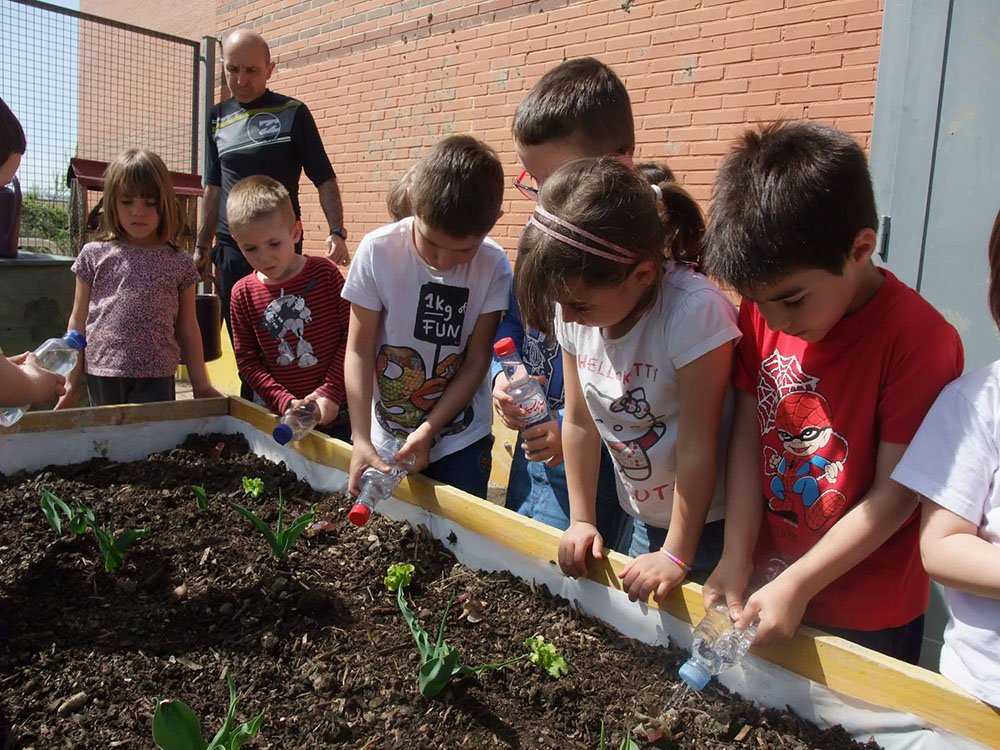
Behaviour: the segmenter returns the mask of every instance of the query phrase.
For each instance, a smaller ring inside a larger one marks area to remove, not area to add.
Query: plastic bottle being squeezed
[[[301,439],[314,427],[318,424],[321,416],[318,404],[312,400],[289,408],[282,417],[280,422],[274,429],[271,436],[281,445]]]
[[[390,471],[384,473],[373,467],[368,467],[363,473],[360,480],[360,493],[348,514],[348,519],[358,527],[366,524],[379,501],[387,499],[414,465],[413,456],[405,461],[395,461],[395,455],[403,446],[405,441],[395,437],[391,437],[377,448],[378,456],[390,467]]]
[[[742,631],[735,629],[726,602],[720,601],[711,606],[693,632],[692,655],[680,668],[679,675],[688,686],[697,691],[703,689],[712,677],[738,664],[748,651],[755,637],[759,622],[754,622]],[[752,577],[746,593],[747,597],[777,577],[789,564],[782,557],[773,557],[760,564]]]
[[[509,384],[507,392],[513,399],[516,406],[523,410],[523,427],[550,421],[553,417],[546,395],[538,381],[529,375],[512,339],[508,337],[495,342],[494,351],[500,362]]]
[[[86,344],[85,336],[78,331],[70,330],[60,338],[51,338],[46,340],[34,350],[39,366],[45,369],[65,377],[75,368],[80,354],[85,350]],[[16,423],[30,407],[30,404],[22,407],[7,407],[0,409],[0,426],[8,427]]]

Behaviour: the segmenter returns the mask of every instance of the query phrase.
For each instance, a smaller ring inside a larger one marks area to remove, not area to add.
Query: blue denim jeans
[[[690,578],[702,584],[720,561],[724,540],[724,519],[705,524],[691,567]],[[632,536],[628,554],[632,558],[651,552],[660,551],[665,541],[667,530],[653,526],[634,518]]]
[[[422,474],[427,477],[447,484],[486,500],[492,464],[492,448],[494,440],[493,434],[489,434],[466,447],[433,462],[425,468]]]
[[[565,466],[550,467],[541,462],[530,462],[525,458],[523,450],[517,448],[514,453],[507,488],[505,507],[562,531],[569,527],[569,501],[566,481]],[[606,547],[622,552],[627,548],[627,541],[630,533],[631,519],[619,505],[613,462],[606,449],[602,446],[596,503],[597,525]]]

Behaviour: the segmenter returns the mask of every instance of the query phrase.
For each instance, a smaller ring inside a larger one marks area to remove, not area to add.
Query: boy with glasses
[[[536,201],[539,187],[559,166],[574,159],[610,155],[631,167],[635,144],[634,124],[629,96],[621,80],[607,65],[593,58],[577,58],[563,63],[544,74],[518,106],[512,127],[515,150],[524,169],[513,184],[525,198]],[[569,525],[569,504],[562,450],[559,419],[519,431],[519,450],[514,451],[505,504],[508,508],[564,531]],[[496,340],[512,337],[529,372],[541,380],[553,412],[561,415],[564,404],[561,350],[556,341],[522,325],[512,286],[508,310],[501,323]],[[628,550],[630,531],[629,516],[619,507],[612,460],[603,448],[597,495],[598,528],[607,546]],[[522,417],[507,391],[508,382],[495,359],[493,397],[495,410],[508,428],[519,430]]]

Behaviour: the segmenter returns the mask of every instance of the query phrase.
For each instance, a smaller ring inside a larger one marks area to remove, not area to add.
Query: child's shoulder
[[[900,280],[888,270],[882,269],[885,279],[883,286],[874,299],[868,322],[878,327],[880,336],[890,342],[922,349],[962,346],[957,331],[934,306],[916,291]]]

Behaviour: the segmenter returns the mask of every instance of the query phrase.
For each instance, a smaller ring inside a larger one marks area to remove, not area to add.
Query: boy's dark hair
[[[503,168],[495,152],[484,143],[469,135],[454,135],[439,141],[415,166],[410,187],[410,204],[413,214],[432,227],[454,238],[477,237],[484,236],[492,229],[500,214],[504,188]]]
[[[706,273],[750,296],[755,290],[794,270],[816,268],[840,275],[858,233],[865,229],[877,230],[878,221],[872,184],[864,152],[850,136],[829,126],[806,122],[777,122],[756,130],[748,130],[725,158],[718,173],[705,242]]]
[[[634,165],[635,170],[651,185],[659,185],[660,183],[674,181],[676,180],[675,176],[671,169],[665,164],[654,162],[642,162]]]
[[[675,181],[659,183],[659,195],[633,170],[611,157],[572,160],[559,167],[545,182],[539,194],[539,206],[563,222],[636,253],[639,262],[652,261],[658,275],[663,273],[663,257],[693,263],[699,262],[705,222],[697,202]],[[524,323],[548,335],[552,334],[556,299],[568,283],[579,280],[591,287],[606,288],[620,284],[635,267],[635,263],[619,262],[584,251],[530,224],[521,233],[515,270],[515,290]],[[533,218],[572,240],[593,246],[591,239],[536,213]]]
[[[1000,212],[998,212],[994,222],[989,241],[988,252],[988,258],[990,270],[989,291],[989,306],[991,314],[997,326],[1000,327]]]
[[[24,155],[26,148],[26,138],[22,127],[14,114],[4,101],[0,98],[0,164],[4,163],[14,154]]]
[[[632,154],[635,148],[635,133],[630,99],[623,83],[610,67],[591,56],[563,62],[544,74],[517,107],[512,126],[513,139],[524,146],[533,146],[572,137],[584,155],[592,156]]]

